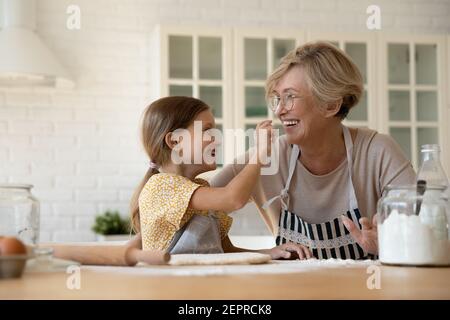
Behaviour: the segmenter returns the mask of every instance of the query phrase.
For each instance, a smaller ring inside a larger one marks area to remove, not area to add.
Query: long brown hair
[[[209,109],[208,105],[199,99],[188,97],[176,96],[159,99],[150,104],[145,110],[143,114],[141,129],[141,138],[144,149],[151,161],[158,166],[166,165],[170,161],[171,150],[165,141],[165,137],[168,133],[180,128],[187,128],[194,120],[199,113]],[[144,177],[136,189],[131,200],[130,207],[131,220],[132,228],[136,233],[140,231],[139,196],[143,188],[152,175],[158,173],[158,170],[149,166],[149,167]]]

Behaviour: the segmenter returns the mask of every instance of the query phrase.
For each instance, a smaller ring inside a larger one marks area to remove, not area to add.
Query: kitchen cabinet
[[[376,45],[376,37],[372,34],[350,33],[336,33],[314,32],[308,32],[308,41],[324,41],[329,42],[347,53],[358,67],[362,75],[364,86],[364,92],[358,104],[351,111],[348,116],[344,121],[345,125],[357,127],[368,127],[376,129],[378,122],[376,106],[378,102],[376,92],[376,65],[374,61],[376,58],[374,52]]]
[[[273,119],[275,127],[282,133],[282,127],[267,107],[264,95],[265,78],[277,65],[282,57],[290,50],[308,41],[328,41],[346,52],[360,68],[364,82],[364,93],[358,105],[351,111],[344,124],[357,127],[367,127],[392,136],[399,144],[416,169],[420,166],[420,145],[438,142],[442,147],[442,163],[450,173],[450,152],[449,148],[450,130],[446,124],[450,119],[448,97],[446,93],[450,88],[447,78],[449,72],[450,38],[438,35],[421,35],[381,34],[374,32],[358,33],[309,31],[281,28],[187,28],[181,32],[176,28],[159,27],[160,55],[158,61],[161,65],[161,85],[158,95],[189,95],[202,98],[212,105],[220,129],[252,129],[263,119]],[[253,142],[250,134],[243,142],[233,138],[224,142],[224,160],[230,161]]]
[[[193,28],[165,27],[161,26],[156,29],[151,38],[152,43],[155,50],[151,57],[154,67],[151,72],[152,86],[152,95],[155,99],[164,96],[190,96],[198,98],[206,102],[212,109],[218,129],[231,128],[233,120],[230,68],[231,55],[230,30],[218,28]],[[217,147],[217,156],[220,164],[223,160],[223,149]],[[228,142],[223,140],[224,145]]]
[[[379,42],[379,48],[380,64],[383,68],[379,75],[381,103],[382,108],[380,116],[383,120],[378,128],[382,132],[389,133],[401,146],[406,155],[417,169],[420,165],[420,145],[438,143],[443,147],[443,156],[448,168],[448,137],[446,121],[447,117],[447,109],[445,105],[445,57],[446,45],[445,38],[437,36],[400,36],[392,35],[380,37]]]
[[[267,77],[278,65],[282,57],[290,51],[304,42],[304,38],[303,33],[298,31],[278,28],[264,29],[249,28],[235,30],[234,35],[234,51],[235,57],[234,80],[234,87],[235,115],[234,120],[235,128],[243,129],[248,133],[245,141],[237,141],[236,144],[244,150],[254,144],[254,140],[253,136],[249,130],[255,129],[257,124],[263,120],[268,119],[273,120],[274,127],[279,130],[279,135],[283,134],[283,130],[280,122],[274,115],[267,106],[265,98],[265,81]]]

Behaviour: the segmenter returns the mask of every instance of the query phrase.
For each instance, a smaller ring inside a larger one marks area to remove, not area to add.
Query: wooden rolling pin
[[[139,262],[143,262],[152,265],[159,265],[166,264],[170,259],[170,254],[163,251],[154,251],[142,250],[141,238],[139,234],[125,245],[76,245],[54,244],[43,244],[42,247],[50,247],[54,249],[53,257],[76,261],[84,265],[99,265],[122,266],[134,266]]]

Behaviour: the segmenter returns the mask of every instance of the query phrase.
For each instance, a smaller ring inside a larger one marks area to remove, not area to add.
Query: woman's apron
[[[278,233],[275,244],[279,245],[288,242],[294,242],[308,247],[316,258],[321,259],[337,258],[344,259],[365,259],[374,257],[362,249],[351,236],[349,232],[343,224],[340,218],[341,214],[345,214],[349,218],[361,229],[359,221],[361,215],[359,210],[352,180],[353,158],[352,160],[353,144],[349,129],[342,125],[347,158],[349,186],[348,195],[349,202],[347,211],[336,214],[337,217],[332,220],[317,224],[308,223],[294,213],[289,211],[288,207],[289,203],[289,196],[288,192],[290,183],[293,175],[300,151],[298,146],[294,144],[289,163],[289,169],[288,178],[285,186],[279,195],[271,199],[264,204],[263,208],[267,208],[275,199],[280,199],[282,208],[280,216]]]
[[[172,254],[192,254],[223,253],[223,251],[219,229],[219,221],[211,212],[206,216],[195,214],[193,216],[181,229],[177,231],[169,246],[167,251]]]

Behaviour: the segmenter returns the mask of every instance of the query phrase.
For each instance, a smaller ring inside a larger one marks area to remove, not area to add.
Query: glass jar
[[[387,186],[378,204],[378,230],[379,260],[385,264],[421,266],[437,266],[450,265],[450,230],[449,226],[450,216],[448,201],[444,186],[427,186],[422,196],[415,184],[407,186]]]
[[[31,194],[32,185],[22,184],[0,184],[0,235],[5,236],[13,236],[18,238],[26,244],[29,245],[36,245],[39,239],[40,221],[40,210],[39,201]]]

